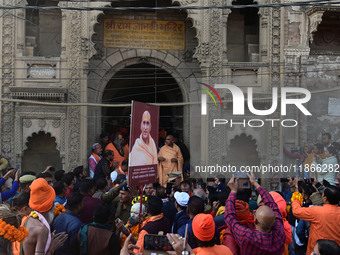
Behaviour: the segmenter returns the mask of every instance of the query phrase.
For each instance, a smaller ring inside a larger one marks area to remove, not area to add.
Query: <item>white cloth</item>
[[[319,164],[313,161],[311,165],[311,168],[315,167],[314,168],[314,169],[318,174],[318,181],[320,182],[324,179],[330,183],[332,185],[334,185],[334,183],[338,169],[338,162],[336,157],[334,156],[332,156],[324,159],[322,159],[321,164]]]

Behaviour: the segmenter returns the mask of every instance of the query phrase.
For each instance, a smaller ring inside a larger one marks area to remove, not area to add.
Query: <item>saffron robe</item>
[[[108,144],[105,148],[105,150],[109,150],[113,151],[114,155],[114,157],[113,161],[110,162],[110,166],[112,166],[112,164],[118,161],[119,161],[119,167],[121,167],[122,163],[124,160],[129,158],[129,154],[127,152],[127,155],[123,149],[123,154],[122,156],[116,148],[115,146],[112,142]]]
[[[158,181],[162,186],[166,186],[167,181],[168,183],[168,177],[169,179],[168,173],[172,172],[176,172],[178,171],[182,172],[183,166],[183,158],[179,147],[175,144],[173,144],[173,147],[167,146],[169,145],[164,145],[160,150],[158,154],[158,157],[164,157],[166,161],[159,161],[158,166]],[[177,158],[178,162],[172,162],[171,159],[173,158]]]
[[[154,141],[152,137],[149,135],[149,144],[146,144],[142,138],[141,134],[139,139],[138,137],[135,142],[134,146],[133,146],[129,156],[129,166],[153,165],[157,164],[157,149]]]

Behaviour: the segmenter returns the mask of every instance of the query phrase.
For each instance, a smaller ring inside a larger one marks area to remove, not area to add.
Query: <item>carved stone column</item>
[[[82,74],[81,69],[83,68],[82,63],[82,41],[81,37],[82,25],[82,14],[86,14],[84,12],[69,10],[64,10],[66,17],[65,23],[66,23],[64,34],[65,32],[66,49],[68,76],[69,80],[67,85],[68,89],[68,103],[81,103],[81,96]],[[67,111],[68,125],[66,138],[68,150],[66,157],[66,166],[69,168],[64,170],[72,170],[78,165],[82,164],[81,159],[82,146],[81,141],[81,108],[78,106],[68,106]],[[74,2],[63,2],[63,5],[70,7],[81,7],[84,3]]]
[[[10,92],[9,87],[14,85],[14,71],[15,43],[15,22],[16,24],[15,15],[16,10],[3,10],[2,15],[2,62],[2,79],[1,98],[10,98]],[[9,159],[11,159],[16,155],[13,155],[14,141],[14,134],[13,130],[14,124],[14,107],[13,103],[3,102],[1,104],[1,154],[2,154]],[[12,6],[17,4],[17,0],[16,1],[10,0],[5,0],[1,2],[5,6]]]

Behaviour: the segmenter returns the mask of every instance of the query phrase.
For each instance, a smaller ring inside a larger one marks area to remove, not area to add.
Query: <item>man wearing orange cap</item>
[[[129,158],[129,166],[152,165],[157,164],[157,149],[154,141],[150,134],[151,128],[151,116],[148,111],[144,111],[142,116],[141,127],[141,133],[140,138],[137,138],[131,151]]]
[[[229,248],[223,245],[218,245],[216,244],[218,237],[215,236],[215,224],[212,215],[208,214],[200,213],[194,217],[192,224],[193,234],[194,232],[194,238],[198,246],[197,248],[193,249],[194,254],[199,255],[233,255]],[[173,234],[167,234],[168,239],[170,243],[178,255],[178,248],[183,247],[183,238]],[[188,250],[190,251],[191,247],[189,245]]]
[[[68,236],[63,232],[52,236],[50,230],[50,224],[52,223],[54,216],[54,206],[55,192],[53,188],[48,184],[46,180],[42,178],[37,178],[39,179],[34,180],[30,186],[30,194],[29,207],[33,210],[30,216],[26,222],[26,227],[29,232],[29,236],[25,240],[23,244],[23,250],[24,254],[54,254],[55,250],[63,245]]]

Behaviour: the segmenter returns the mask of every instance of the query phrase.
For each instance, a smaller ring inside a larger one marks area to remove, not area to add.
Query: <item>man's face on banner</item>
[[[150,131],[151,131],[151,124],[149,120],[142,120],[141,125],[142,138],[145,140],[148,139]]]

